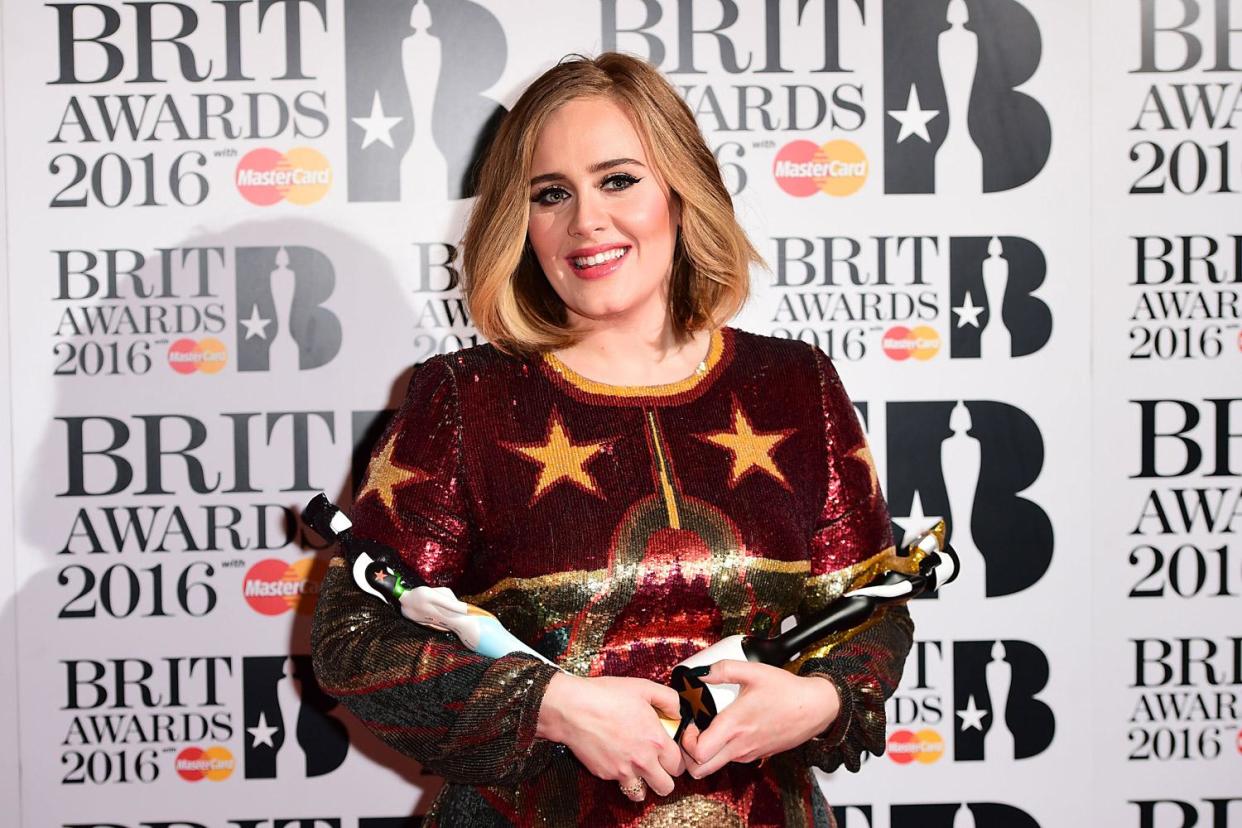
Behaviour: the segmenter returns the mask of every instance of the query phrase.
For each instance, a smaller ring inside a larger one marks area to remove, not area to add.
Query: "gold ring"
[[[628,797],[632,799],[641,798],[644,793],[646,786],[645,782],[640,779],[632,783],[628,784],[619,783],[620,790]]]

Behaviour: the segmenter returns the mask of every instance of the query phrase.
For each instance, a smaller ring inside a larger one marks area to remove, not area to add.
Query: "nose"
[[[606,229],[608,222],[607,214],[600,195],[592,188],[585,188],[577,195],[575,202],[568,229],[569,235],[581,238],[587,238],[600,231]]]

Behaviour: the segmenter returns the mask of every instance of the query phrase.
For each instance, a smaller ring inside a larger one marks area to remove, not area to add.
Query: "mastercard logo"
[[[944,741],[935,730],[925,729],[915,732],[903,729],[892,732],[888,739],[886,752],[891,760],[899,764],[909,764],[916,761],[923,764],[929,764],[937,761],[944,755]]]
[[[172,343],[169,347],[167,359],[174,371],[183,374],[191,374],[197,371],[210,374],[218,373],[227,362],[227,349],[218,339],[208,338],[198,341],[186,337]]]
[[[236,763],[232,754],[227,748],[220,746],[210,746],[206,750],[196,747],[186,747],[175,757],[174,766],[177,774],[187,781],[196,782],[205,778],[211,781],[221,781],[228,778],[233,773]]]
[[[261,614],[276,616],[294,609],[308,615],[313,609],[313,600],[303,601],[303,595],[317,595],[317,580],[311,578],[314,558],[304,558],[290,564],[278,559],[267,559],[254,564],[246,574],[243,583],[243,595],[250,607]]]
[[[773,176],[782,190],[793,196],[807,197],[819,192],[834,196],[848,196],[858,191],[866,181],[869,170],[869,162],[863,150],[851,141],[840,139],[818,145],[808,140],[799,140],[787,144],[778,151],[773,166]]]
[[[332,170],[325,156],[316,150],[308,147],[299,147],[284,153],[268,148],[253,149],[240,159],[236,169],[235,182],[239,192],[247,201],[260,206],[269,206],[284,200],[294,204],[309,205],[322,199],[332,183]]]
[[[918,326],[912,329],[904,326],[893,326],[882,336],[881,345],[886,355],[894,360],[901,361],[912,358],[925,361],[931,359],[940,351],[941,339],[937,331],[927,326]]]

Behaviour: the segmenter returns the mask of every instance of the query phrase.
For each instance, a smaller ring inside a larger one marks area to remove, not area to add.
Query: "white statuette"
[[[988,305],[988,323],[981,333],[980,342],[981,356],[998,360],[1009,359],[1012,352],[1011,335],[1002,318],[1003,300],[1009,278],[1009,264],[1007,259],[1002,256],[1003,246],[998,237],[994,237],[989,241],[987,258],[982,262],[982,278]]]
[[[991,760],[1015,758],[1015,746],[1013,736],[1006,723],[1007,701],[1012,681],[1012,666],[1006,659],[1006,651],[1002,642],[996,641],[991,648],[991,661],[984,667],[985,679],[990,697],[992,714],[991,723],[984,740],[984,756]]]
[[[975,194],[982,192],[982,156],[969,131],[968,116],[978,58],[978,43],[976,34],[963,26],[970,19],[964,0],[950,0],[946,13],[946,20],[951,26],[938,37],[938,59],[945,88],[948,123],[948,132],[936,155],[935,164],[935,192],[939,195],[958,193]]]
[[[968,600],[981,600],[986,596],[985,563],[972,536],[973,507],[979,480],[982,453],[979,440],[967,433],[972,424],[970,413],[963,403],[958,402],[951,413],[949,423],[952,435],[941,443],[941,465],[947,490],[952,520],[952,534],[949,540],[961,563],[961,572],[953,589]]]
[[[275,330],[269,350],[269,370],[273,372],[295,372],[300,369],[298,344],[292,334],[291,320],[296,283],[295,273],[289,268],[289,256],[285,248],[281,246],[276,255],[276,267],[270,274],[271,292],[274,304]]]
[[[419,624],[443,631],[455,632],[465,644],[473,649],[478,643],[479,635],[476,623],[470,623],[471,619],[467,615],[468,605],[458,599],[453,591],[446,587],[419,586],[403,593],[400,599],[403,615]]]
[[[431,14],[425,0],[421,0],[412,7],[410,19],[412,33],[403,39],[401,47],[402,68],[411,103],[413,123],[413,137],[400,165],[400,198],[407,203],[418,201],[444,201],[448,199],[448,163],[435,143],[432,132],[432,116],[436,91],[442,67],[442,45],[439,39],[430,34]]]

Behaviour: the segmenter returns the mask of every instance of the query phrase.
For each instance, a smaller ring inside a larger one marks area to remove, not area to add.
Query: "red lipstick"
[[[573,251],[565,258],[572,272],[577,276],[584,279],[597,279],[609,275],[620,267],[627,257],[630,249],[629,245],[613,243],[581,248]],[[622,251],[620,255],[606,258],[598,263],[579,266],[578,260],[585,259],[617,250]]]

